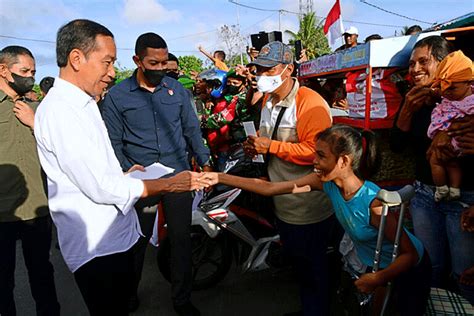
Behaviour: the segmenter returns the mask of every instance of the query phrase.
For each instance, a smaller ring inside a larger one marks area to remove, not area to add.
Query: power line
[[[23,38],[19,37],[3,35],[0,35],[0,37],[5,38],[21,40],[28,41],[39,42],[46,43],[50,43],[55,44],[55,41],[42,40],[38,39]]]
[[[271,14],[270,15],[263,19],[258,21],[253,24],[242,29],[242,31],[246,30],[264,21],[268,19],[274,15],[276,14],[276,12]]]
[[[276,13],[277,12],[281,13],[283,12],[297,15],[301,15],[299,13],[283,9],[267,9],[255,7],[237,2],[234,0],[228,0],[230,3],[243,7],[260,11],[274,12]],[[345,22],[370,25],[397,28],[404,27],[400,25],[392,25],[386,24],[372,23],[356,21],[347,20],[343,19],[344,23]],[[316,16],[317,18],[322,19],[321,23],[322,22],[326,19],[326,17],[320,16]]]
[[[376,26],[382,26],[386,27],[399,28],[404,27],[400,25],[382,24],[375,23],[363,22],[347,20],[343,19],[343,22],[347,22],[351,23],[360,24]]]
[[[300,13],[283,9],[267,9],[255,7],[247,5],[237,2],[234,0],[227,0],[231,3],[239,6],[244,7],[251,9],[262,11],[273,12],[283,12],[298,15],[300,15]]]
[[[385,12],[390,14],[404,18],[410,20],[422,23],[432,25],[436,23],[427,22],[413,18],[408,17],[394,12],[387,10],[376,5],[369,3],[365,0],[359,0],[363,3],[368,5]]]

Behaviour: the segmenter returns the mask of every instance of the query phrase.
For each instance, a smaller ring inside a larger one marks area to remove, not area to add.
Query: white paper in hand
[[[246,135],[247,136],[257,136],[257,134],[254,123],[253,121],[245,121],[247,122],[242,122]],[[254,162],[262,163],[264,162],[263,155],[260,154],[258,155],[251,160]]]
[[[171,173],[175,170],[174,169],[161,164],[157,162],[153,164],[146,167],[144,172],[139,170],[136,170],[129,173],[125,176],[129,177],[142,180],[146,180],[157,179],[163,177],[163,176]]]

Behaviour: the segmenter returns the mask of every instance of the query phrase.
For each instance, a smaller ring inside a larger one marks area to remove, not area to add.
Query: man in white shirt
[[[113,65],[116,58],[116,48],[112,33],[102,25],[88,20],[73,20],[59,29],[56,42],[57,62],[61,72],[37,112],[35,119],[35,135],[41,164],[48,177],[48,197],[52,217],[57,229],[62,253],[68,267],[74,274],[76,281],[91,315],[127,315],[128,290],[131,277],[132,248],[140,238],[141,232],[133,206],[139,198],[170,192],[181,192],[208,187],[208,180],[205,175],[189,172],[183,172],[171,178],[143,181],[125,177],[113,150],[94,97],[101,94],[115,76]]]

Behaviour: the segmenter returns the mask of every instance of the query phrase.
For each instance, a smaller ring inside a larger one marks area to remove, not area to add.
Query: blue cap
[[[289,64],[293,63],[293,54],[290,48],[286,45],[281,42],[277,41],[273,41],[263,46],[258,55],[256,59],[248,65],[256,65],[264,67],[273,67],[279,64]]]

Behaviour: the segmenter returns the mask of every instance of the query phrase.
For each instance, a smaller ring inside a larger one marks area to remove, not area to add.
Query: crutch
[[[383,205],[377,240],[376,249],[374,258],[373,273],[377,272],[379,269],[382,246],[387,214],[388,216],[389,207],[401,205],[400,211],[394,243],[391,261],[392,264],[395,260],[398,254],[399,243],[402,232],[403,224],[403,218],[407,202],[416,194],[412,185],[407,185],[398,191],[390,191],[383,189],[380,190],[377,195],[377,199],[381,201]],[[388,282],[386,291],[382,308],[380,315],[383,316],[386,310],[391,292],[392,286],[392,282]]]

